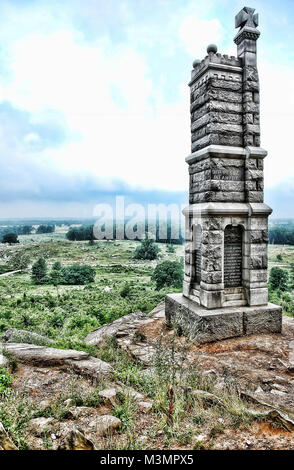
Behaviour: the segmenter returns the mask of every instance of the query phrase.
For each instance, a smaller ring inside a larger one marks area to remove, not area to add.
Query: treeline
[[[81,227],[74,227],[70,228],[66,235],[67,239],[71,241],[94,241],[95,239],[94,230],[93,232],[94,225],[85,225]],[[172,231],[171,222],[167,222],[167,234],[166,238],[160,238],[160,225],[157,220],[156,227],[156,234],[155,238],[156,242],[162,243],[177,244],[184,244],[184,238],[180,232],[179,238],[172,238]],[[117,231],[114,223],[113,232],[113,238],[116,239],[116,235]],[[148,224],[146,221],[145,226],[145,234],[149,233],[148,232]],[[134,240],[139,240],[138,236]],[[129,238],[125,235],[125,239]],[[126,220],[125,224],[128,222]],[[134,228],[136,229],[136,225]]]
[[[273,244],[282,245],[294,245],[294,225],[287,225],[286,227],[284,226],[274,226],[269,229],[269,243]]]
[[[0,235],[2,236],[8,233],[13,233],[17,235],[27,235],[32,233],[33,227],[30,225],[16,225],[18,226],[13,226],[1,227],[0,230]]]
[[[0,227],[0,240],[4,237],[9,234],[13,234],[17,236],[20,235],[30,235],[33,231],[34,229],[32,225],[16,225],[14,226],[10,226]],[[53,233],[55,230],[55,225],[51,224],[47,225],[43,224],[37,228],[36,233],[39,234]]]

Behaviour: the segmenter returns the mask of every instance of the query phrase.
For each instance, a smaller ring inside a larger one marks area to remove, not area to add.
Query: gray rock
[[[67,435],[64,438],[61,444],[59,445],[58,450],[95,450],[95,448],[93,442],[84,435],[81,431],[77,429],[72,429],[74,430],[69,431]]]
[[[51,417],[48,418],[44,417],[38,417],[40,418],[35,418],[30,420],[28,423],[28,428],[29,432],[30,432],[36,436],[40,437],[44,435],[46,432],[50,431],[55,420]]]
[[[2,338],[4,342],[17,343],[24,343],[38,345],[43,346],[50,345],[54,341],[36,333],[25,330],[15,329],[17,328],[12,328],[7,330],[3,333]]]
[[[73,407],[68,410],[67,414],[67,418],[70,419],[77,419],[86,417],[91,415],[92,414],[93,414],[94,409],[90,407],[82,406],[76,406],[78,407]]]
[[[137,404],[137,408],[141,411],[145,413],[147,413],[151,410],[153,406],[153,402],[151,401],[139,401]]]
[[[65,360],[66,364],[75,372],[79,374],[99,381],[103,377],[110,375],[112,371],[112,366],[109,364],[97,358],[89,357],[88,359],[82,360]]]
[[[56,365],[62,365],[66,364],[66,361],[79,361],[89,358],[89,354],[81,351],[69,350],[58,349],[42,346],[38,346],[30,344],[20,343],[7,343],[3,345],[5,349],[16,357],[20,361],[26,363],[31,363],[39,365],[49,366]]]
[[[147,317],[141,312],[136,312],[122,317],[109,324],[104,325],[96,330],[92,331],[85,339],[85,343],[93,345],[98,345],[102,343],[106,338],[120,336],[125,333],[127,335],[129,328],[134,328],[134,323],[142,318]]]
[[[115,388],[108,388],[110,389],[105,389],[99,392],[98,395],[108,404],[114,405],[117,393]]]
[[[9,364],[9,362],[7,358],[0,352],[0,368],[5,367]]]
[[[95,432],[96,436],[100,436],[109,435],[113,434],[114,431],[122,425],[121,420],[111,415],[103,415],[97,417],[89,423],[88,428],[93,432]]]

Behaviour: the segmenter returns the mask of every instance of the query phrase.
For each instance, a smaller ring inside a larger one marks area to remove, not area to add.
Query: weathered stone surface
[[[82,351],[56,349],[43,346],[39,346],[22,343],[4,343],[2,347],[17,358],[20,362],[43,366],[61,366],[70,369],[79,374],[99,381],[102,377],[110,375],[112,370],[111,365],[97,358],[89,356],[89,354]]]
[[[2,423],[0,421],[0,450],[18,450],[14,443],[13,442],[10,438],[4,427]]]
[[[111,337],[122,336],[127,332],[129,328],[134,328],[137,321],[146,316],[141,312],[136,312],[122,317],[115,321],[110,324],[106,324],[90,333],[85,339],[86,343],[94,345],[98,345],[102,343],[107,337]]]
[[[28,431],[33,434],[39,437],[41,437],[46,433],[50,431],[54,422],[54,420],[52,417],[48,418],[44,417],[39,417],[41,418],[37,418],[31,419],[28,423]]]
[[[1,353],[1,347],[0,349],[0,368],[5,367],[6,367],[9,363],[8,359]]]
[[[153,406],[153,402],[151,401],[139,401],[137,404],[137,408],[141,411],[145,413],[147,413],[151,410]]]
[[[103,415],[97,417],[89,423],[89,428],[90,430],[95,432],[96,436],[100,436],[109,435],[113,434],[116,429],[120,427],[122,423],[121,420],[111,415]]]
[[[2,336],[2,340],[5,342],[16,343],[22,343],[38,345],[43,346],[49,345],[54,342],[50,339],[36,333],[25,330],[15,329],[17,328],[12,328],[5,331]]]
[[[58,450],[95,450],[95,448],[93,442],[85,436],[82,432],[77,429],[76,429],[69,431],[69,432],[66,436],[63,441],[58,448]]]
[[[69,367],[71,369],[75,372],[79,374],[96,380],[100,380],[104,376],[108,376],[112,371],[112,366],[109,364],[97,358],[92,357],[88,357],[88,359],[84,359],[78,360],[67,359],[65,362]]]
[[[110,389],[105,389],[100,391],[98,394],[105,402],[110,404],[113,405],[114,405],[117,393],[115,388],[108,388]]]
[[[22,343],[7,343],[2,346],[8,351],[8,352],[12,354],[18,359],[22,362],[30,362],[35,364],[44,365],[60,365],[65,364],[66,360],[80,361],[80,360],[89,358],[89,354],[81,351],[57,349],[53,348]]]
[[[71,407],[67,412],[67,418],[69,419],[73,419],[78,420],[79,418],[83,418],[89,416],[93,413],[93,408],[84,406],[73,406],[75,407]]]

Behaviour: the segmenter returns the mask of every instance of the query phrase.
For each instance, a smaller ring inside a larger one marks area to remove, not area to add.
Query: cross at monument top
[[[258,25],[258,14],[256,13],[254,8],[247,7],[243,7],[243,9],[236,15],[235,20],[235,28],[242,28],[245,26],[252,28],[256,28]]]

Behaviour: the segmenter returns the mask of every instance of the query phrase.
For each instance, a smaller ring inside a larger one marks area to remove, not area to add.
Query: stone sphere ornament
[[[215,53],[213,54],[217,53],[217,49],[218,50],[216,45],[214,44],[209,44],[207,48],[207,52],[208,54],[211,53]]]
[[[199,65],[201,61],[199,59],[195,59],[193,63],[193,68],[195,68]]]

